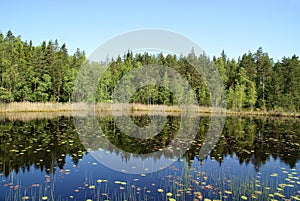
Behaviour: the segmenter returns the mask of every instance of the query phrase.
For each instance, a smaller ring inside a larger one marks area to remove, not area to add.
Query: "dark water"
[[[0,200],[121,200],[224,200],[281,200],[285,199],[300,200],[300,125],[297,119],[252,118],[248,117],[226,117],[223,131],[215,147],[207,157],[203,158],[198,154],[205,142],[205,138],[211,121],[208,116],[200,116],[196,134],[192,140],[189,135],[185,139],[190,142],[190,146],[183,153],[177,146],[170,146],[167,152],[152,155],[167,146],[172,145],[172,141],[179,132],[180,128],[184,127],[183,131],[188,133],[189,126],[184,126],[179,116],[166,116],[164,124],[159,132],[151,138],[140,139],[124,134],[113,116],[96,117],[96,127],[101,128],[102,133],[88,129],[93,126],[83,117],[60,116],[49,119],[43,118],[28,120],[1,118],[0,124]],[[151,124],[151,118],[143,115],[131,116],[132,121],[141,128]],[[153,163],[161,165],[161,170],[152,171]],[[129,174],[126,164],[136,172]],[[161,117],[151,116],[155,119]],[[138,170],[141,166],[145,169]]]

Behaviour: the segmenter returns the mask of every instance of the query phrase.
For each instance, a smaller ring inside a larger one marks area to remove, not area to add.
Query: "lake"
[[[206,155],[200,155],[201,148],[207,144],[206,137],[212,119],[207,115],[199,115],[190,118],[197,119],[196,132],[192,132],[194,127],[189,125],[190,120],[182,121],[182,117],[175,114],[154,114],[150,116],[143,114],[132,114],[129,119],[139,128],[149,127],[154,120],[162,121],[163,125],[150,136],[142,137],[127,135],[127,132],[143,132],[130,124],[127,128],[123,128],[118,123],[122,122],[122,114],[117,117],[108,114],[89,117],[82,115],[73,117],[70,113],[18,113],[14,114],[1,114],[0,119],[0,200],[134,200],[207,200],[282,200],[286,199],[295,200],[300,200],[300,128],[299,119],[289,118],[227,116],[224,123],[224,127],[213,149]],[[180,133],[185,137],[173,142]]]

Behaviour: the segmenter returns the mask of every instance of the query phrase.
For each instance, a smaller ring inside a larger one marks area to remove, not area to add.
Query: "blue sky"
[[[91,54],[97,47],[113,37],[129,31],[147,28],[157,28],[176,32],[185,36],[195,42],[210,56],[218,56],[223,49],[230,58],[237,58],[248,51],[255,52],[260,45],[275,61],[285,56],[300,55],[300,0],[253,0],[249,1],[235,0],[187,1],[170,0],[162,1],[155,0],[149,1],[110,1],[90,0],[84,1],[70,0],[32,1],[34,0],[23,1],[22,0],[1,1],[0,16],[0,31],[5,34],[10,28],[15,35],[21,35],[23,40],[32,40],[36,46],[44,40],[58,40],[61,44],[65,42],[71,54],[78,48],[86,51],[87,55]]]

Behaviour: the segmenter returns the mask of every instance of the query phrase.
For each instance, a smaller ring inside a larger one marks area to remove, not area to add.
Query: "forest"
[[[200,106],[211,106],[210,93],[204,79],[195,70],[188,62],[188,57],[195,57],[199,62],[204,61],[215,65],[218,69],[223,82],[226,95],[226,103],[228,109],[239,111],[251,111],[255,110],[287,112],[300,112],[300,62],[299,57],[295,55],[284,57],[279,61],[274,61],[260,46],[256,52],[246,52],[236,59],[227,57],[225,51],[221,52],[220,56],[210,58],[205,54],[195,56],[193,51],[187,56],[166,55],[162,54],[153,55],[148,53],[134,55],[130,52],[125,53],[117,58],[109,58],[109,67],[97,85],[96,94],[91,101],[104,102],[111,102],[114,88],[120,79],[131,70],[146,65],[156,64],[170,67],[186,79],[194,91]],[[73,54],[69,54],[66,44],[60,45],[57,40],[43,41],[40,45],[34,46],[32,41],[23,41],[21,36],[16,36],[9,30],[6,34],[0,33],[0,102],[71,102],[76,77],[83,64],[100,66],[101,64],[86,61],[85,52],[79,49]],[[175,105],[180,101],[165,87],[151,85],[139,88],[130,100],[132,103]],[[164,76],[164,82],[169,83],[168,76]]]

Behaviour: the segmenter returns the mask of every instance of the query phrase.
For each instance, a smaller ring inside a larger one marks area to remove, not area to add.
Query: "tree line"
[[[167,66],[173,69],[188,81],[193,90],[200,105],[207,106],[211,105],[211,95],[205,80],[189,62],[189,58],[195,58],[201,65],[207,63],[215,65],[218,69],[224,85],[227,107],[234,110],[270,110],[296,112],[300,110],[300,61],[298,56],[285,57],[276,62],[260,47],[255,53],[249,52],[236,59],[227,57],[224,51],[217,57],[209,58],[206,54],[197,55],[192,51],[188,56],[165,55],[161,53],[156,55],[147,53],[141,54],[135,54],[128,52],[116,58],[111,58],[108,62],[109,67],[98,83],[95,95],[90,97],[90,101],[105,102],[111,102],[114,89],[122,77],[127,73],[142,66],[155,64]],[[37,102],[68,102],[72,101],[72,95],[77,74],[83,64],[99,67],[103,64],[86,61],[85,53],[79,49],[73,54],[69,54],[65,44],[59,45],[57,40],[48,42],[44,41],[39,46],[34,46],[31,41],[23,41],[20,36],[16,37],[9,30],[6,35],[0,34],[0,102],[20,102],[24,101]],[[180,102],[168,88],[162,86],[148,85],[138,89],[129,100],[135,103],[172,105]],[[168,73],[162,73],[164,86],[173,85],[184,95],[185,91]]]
[[[65,44],[59,45],[57,40],[48,42],[44,41],[38,46],[34,46],[31,41],[22,41],[20,36],[17,37],[9,30],[5,36],[0,33],[0,100],[6,102],[10,102],[14,101],[19,102],[23,101],[38,102],[54,101],[61,102],[71,101],[71,99],[73,84],[76,77],[76,73],[85,59],[85,54],[78,49],[74,55],[69,55]]]

